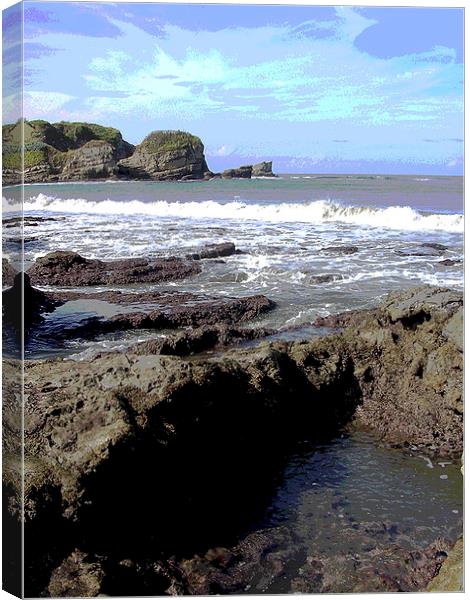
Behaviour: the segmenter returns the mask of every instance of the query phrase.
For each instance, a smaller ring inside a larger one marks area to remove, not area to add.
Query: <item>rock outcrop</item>
[[[34,265],[27,271],[33,285],[89,286],[96,285],[143,283],[152,283],[182,279],[200,273],[201,267],[197,262],[175,257],[154,259],[126,259],[105,262],[97,259],[87,259],[77,253],[68,251],[55,251],[37,259]]]
[[[229,527],[237,524],[226,515],[242,515],[240,490],[248,490],[251,502],[268,466],[274,468],[273,454],[295,439],[321,440],[345,426],[368,428],[383,442],[442,456],[461,456],[463,423],[461,325],[462,293],[425,286],[390,296],[376,309],[353,312],[339,318],[345,330],[333,335],[301,342],[263,342],[255,348],[232,349],[215,355],[186,358],[159,355],[152,346],[138,346],[126,353],[103,353],[90,361],[39,360],[25,363],[25,534],[29,540],[26,570],[29,596],[41,596],[47,587],[65,595],[61,581],[69,579],[73,595],[90,588],[106,595],[128,580],[124,572],[148,582],[152,577],[162,577],[151,592],[207,590],[208,576],[217,583],[209,593],[221,593],[235,581],[237,586],[250,582],[237,571],[237,555],[265,556],[266,541],[253,538],[244,546],[218,551],[206,520]],[[372,552],[370,570],[378,590],[396,590],[403,574],[403,589],[422,587],[435,575],[448,547],[434,547],[415,556],[397,550],[404,571],[397,571],[397,580],[382,580],[374,570],[377,558]],[[295,584],[296,591],[315,590],[320,581],[323,591],[338,591],[315,573],[335,573],[327,564],[311,564]],[[201,562],[182,564],[154,560],[159,551],[195,553],[195,546],[215,549]],[[6,432],[4,465],[5,485],[15,491],[19,507],[18,472],[22,467],[8,449],[14,446]],[[14,401],[8,388],[5,392],[6,407]],[[345,568],[344,556],[338,556],[335,564]],[[14,495],[8,518],[15,518]],[[269,568],[278,569],[275,553]],[[6,361],[6,375],[16,362]],[[220,578],[219,564],[228,576]],[[102,569],[108,569],[108,577],[102,578]],[[364,565],[357,561],[355,572]]]
[[[431,581],[425,591],[432,592],[460,592],[464,591],[464,542],[463,538],[459,538],[453,548],[448,551],[447,556],[438,573]]]
[[[180,180],[209,178],[213,175],[209,170],[204,155],[204,146],[199,138],[186,132],[180,131],[157,131],[148,135],[136,148],[134,153],[128,158],[122,160],[117,164],[120,175],[133,179],[170,180]]]
[[[272,161],[265,161],[260,163],[253,165],[252,170],[252,177],[276,177],[272,170]]]
[[[221,176],[225,179],[238,178],[249,179],[252,175],[253,168],[250,164],[245,166],[241,166],[237,168],[233,169],[228,169],[222,172]]]
[[[8,259],[2,258],[2,287],[8,287],[13,285],[14,279],[17,272],[14,268],[10,263]]]
[[[59,181],[84,181],[104,179],[130,179],[164,181],[208,180],[214,177],[231,178],[274,177],[271,161],[226,170],[221,174],[214,175],[209,169],[204,154],[204,146],[200,138],[185,131],[153,131],[136,147],[124,140],[119,130],[91,123],[69,122],[50,123],[43,120],[24,121],[24,182],[29,183],[45,183]],[[22,122],[2,126],[3,148],[3,166],[2,177],[4,185],[12,185],[21,182],[21,170]]]
[[[237,253],[235,245],[231,242],[224,242],[217,244],[210,244],[205,246],[196,252],[192,253],[186,255],[187,258],[194,260],[210,259],[230,256]]]
[[[24,129],[24,179],[26,183],[97,179],[112,177],[116,174],[118,161],[132,154],[135,147],[123,140],[122,135],[117,129],[90,123],[61,122],[52,124],[42,120],[25,121],[23,125]],[[3,145],[3,184],[18,183],[21,179],[21,122],[11,125],[4,125],[2,129]]]

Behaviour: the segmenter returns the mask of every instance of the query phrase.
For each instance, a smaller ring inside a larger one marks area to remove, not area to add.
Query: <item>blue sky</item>
[[[461,174],[463,157],[463,13],[462,9],[274,6],[235,6],[25,2],[25,117],[51,120],[85,120],[118,127],[129,142],[138,143],[152,129],[185,129],[200,136],[205,144],[211,170],[272,158],[277,172],[373,172]]]

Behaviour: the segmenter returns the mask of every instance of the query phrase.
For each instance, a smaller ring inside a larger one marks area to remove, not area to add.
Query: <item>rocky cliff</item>
[[[215,175],[209,170],[204,154],[204,146],[200,138],[184,131],[153,131],[136,147],[124,140],[119,130],[90,123],[66,122],[52,123],[42,120],[24,121],[24,183],[47,183],[59,181],[83,181],[99,179],[191,180],[210,179]],[[3,185],[9,185],[21,183],[21,171],[22,123],[3,125],[2,131],[3,147]],[[274,177],[271,161],[227,170],[221,176],[225,178],[250,178],[254,176]]]
[[[53,124],[42,120],[24,121],[24,178],[26,183],[77,180],[84,180],[114,177],[117,172],[117,161],[130,155],[134,151],[134,146],[123,140],[121,133],[116,129],[95,124],[63,122]],[[21,122],[10,125],[6,125],[2,127],[3,149],[3,184],[17,184],[21,179]]]
[[[134,153],[128,158],[121,160],[118,164],[118,170],[120,175],[133,179],[172,180],[209,178],[213,176],[209,170],[204,155],[204,146],[199,138],[186,132],[180,131],[155,131],[148,135],[136,148]]]

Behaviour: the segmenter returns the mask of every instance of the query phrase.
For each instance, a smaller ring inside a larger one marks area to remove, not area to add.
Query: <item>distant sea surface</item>
[[[62,216],[62,220],[46,221],[35,227],[25,226],[25,257],[28,265],[36,258],[56,249],[73,250],[87,257],[103,259],[164,255],[182,255],[205,244],[232,241],[244,253],[225,258],[225,262],[203,261],[203,272],[194,278],[170,284],[145,286],[154,289],[174,289],[237,296],[262,293],[277,302],[279,308],[264,317],[260,323],[275,327],[307,323],[319,315],[374,305],[388,292],[422,284],[430,284],[462,288],[463,281],[463,254],[463,177],[363,175],[288,175],[272,179],[232,180],[213,180],[209,182],[105,182],[101,183],[30,185],[25,187],[25,215]],[[4,188],[4,209],[9,210],[19,188]],[[340,247],[357,246],[356,253],[343,254]],[[12,251],[7,240],[3,242],[5,255]],[[330,275],[330,281],[319,282],[318,276]],[[425,244],[439,244],[439,250]]]

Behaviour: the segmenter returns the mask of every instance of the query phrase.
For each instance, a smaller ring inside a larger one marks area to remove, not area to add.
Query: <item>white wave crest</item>
[[[175,217],[199,220],[240,220],[285,223],[307,223],[316,224],[340,222],[358,225],[391,229],[417,231],[429,231],[436,230],[459,233],[463,232],[464,222],[463,214],[423,214],[408,206],[396,206],[385,208],[379,208],[360,206],[348,206],[332,201],[322,200],[302,203],[250,204],[239,200],[226,203],[219,203],[214,201],[190,202],[169,202],[165,201],[147,202],[136,200],[121,202],[111,200],[97,201],[70,198],[64,199],[48,196],[41,193],[25,202],[24,208],[29,211],[46,210],[55,212],[75,214],[79,213],[105,215],[137,215],[161,217]]]

